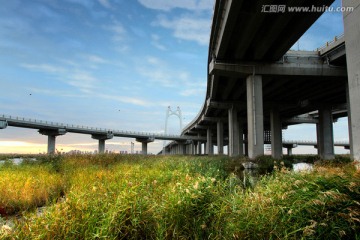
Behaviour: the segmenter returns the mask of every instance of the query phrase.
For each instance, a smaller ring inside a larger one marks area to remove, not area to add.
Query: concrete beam
[[[208,99],[206,104],[207,108],[224,109],[236,108],[236,109],[240,110],[246,107],[246,102],[240,101],[220,101],[222,102],[217,101],[213,101],[209,99]]]
[[[304,57],[300,57],[301,59],[296,58],[295,57],[293,61],[289,61],[293,59],[289,55],[287,61],[278,63],[263,63],[245,62],[237,64],[231,64],[223,62],[216,62],[213,60],[209,65],[209,73],[212,75],[220,75],[232,77],[236,76],[239,77],[245,77],[254,74],[266,76],[305,76],[324,77],[328,76],[335,77],[347,77],[347,73],[346,68],[335,68],[331,67],[324,63],[320,56],[315,55],[311,57],[308,56]]]
[[[201,121],[216,122],[223,121],[227,121],[227,118],[214,117],[210,117],[202,116],[201,119]]]
[[[195,129],[206,130],[210,127],[207,126],[204,126],[197,124],[195,125]]]
[[[312,117],[292,117],[294,118],[290,118],[282,120],[283,123],[286,124],[300,124],[305,123],[314,124],[318,123],[318,119],[316,119]]]
[[[355,160],[360,161],[360,91],[360,21],[359,23],[360,15],[360,2],[353,0],[342,0],[342,7],[352,7],[355,9],[351,12],[343,12],[344,30],[346,46],[346,54],[348,77],[348,84],[349,92],[348,96],[350,108],[349,114],[350,118],[351,127],[349,127],[350,131],[350,145],[352,158]]]

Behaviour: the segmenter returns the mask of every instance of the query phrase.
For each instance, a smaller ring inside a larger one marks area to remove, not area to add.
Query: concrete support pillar
[[[271,143],[272,157],[276,159],[280,159],[282,156],[282,127],[279,110],[277,108],[273,108],[270,113],[271,136]]]
[[[288,147],[287,150],[287,154],[288,156],[292,155],[292,147]]]
[[[349,146],[346,148],[345,146],[345,150],[346,149],[350,150],[350,156],[354,156],[353,151],[353,147],[351,146],[352,138],[352,128],[351,130],[352,125],[351,116],[350,104],[349,87],[347,82],[346,87],[346,92],[347,104],[348,120],[348,126],[349,142]]]
[[[137,142],[141,142],[142,144],[142,155],[147,155],[148,150],[148,146],[147,146],[149,142],[153,142],[154,140],[154,138],[136,138],[136,139]]]
[[[317,143],[319,152],[322,159],[334,159],[335,156],[334,151],[334,144],[333,127],[333,123],[332,112],[330,107],[324,107],[320,109],[319,110],[319,118],[318,131],[317,131],[319,135],[318,138],[319,142]]]
[[[298,144],[285,144],[284,146],[287,150],[287,155],[290,155],[288,156],[292,155],[292,149],[298,146],[296,145]]]
[[[202,153],[202,144],[199,140],[198,142],[197,149],[197,154],[201,155]],[[198,132],[198,138],[202,137],[201,136],[200,132],[199,134]]]
[[[238,156],[240,155],[239,148],[239,142],[240,144],[239,135],[239,124],[237,114],[237,110],[233,107],[228,110],[229,135],[228,153],[231,158],[232,157]]]
[[[48,154],[54,154],[55,152],[56,135],[48,135],[48,146],[47,150]]]
[[[349,115],[351,120],[350,131],[350,146],[352,157],[355,161],[356,160],[360,161],[360,93],[360,20],[360,2],[355,0],[342,0],[343,7],[353,7],[353,11],[343,13],[344,27],[344,31],[346,46],[346,52],[347,68],[348,76],[349,98],[350,108]]]
[[[238,124],[239,124],[238,128],[239,136],[239,156],[244,156],[244,131],[243,127],[244,123],[244,120],[240,118],[239,120],[238,118]]]
[[[217,142],[218,154],[221,155],[224,153],[224,136],[223,123],[222,121],[218,121],[217,124]]]
[[[142,142],[142,155],[147,155],[147,142]]]
[[[190,151],[189,152],[190,155],[194,155],[195,153],[195,144],[193,141],[189,146]]]
[[[105,139],[99,139],[98,142],[99,140],[98,145],[98,153],[104,153],[105,151]]]
[[[248,136],[248,144],[249,158],[252,159],[260,155],[264,155],[264,134],[263,113],[263,109],[262,76],[255,75],[257,76],[252,75],[247,77],[246,83],[247,87],[247,102]]]
[[[186,153],[186,149],[187,145],[183,142],[178,142],[178,154],[181,155],[185,155]]]
[[[0,129],[5,129],[8,125],[6,121],[2,120],[0,120]]]
[[[244,151],[245,152],[244,155],[247,156],[248,156],[248,138],[247,140],[248,134],[244,134],[244,143],[245,141],[244,148],[245,148]]]
[[[213,149],[212,134],[212,130],[213,129],[209,128],[207,130],[207,140],[206,147],[207,151],[206,152],[208,155],[212,155],[213,153]]]
[[[199,142],[198,141],[194,141],[193,146],[193,153],[194,155],[198,154],[197,149],[198,151],[198,146]]]
[[[67,132],[65,131],[67,130],[63,129],[50,130],[44,129],[40,129],[38,132],[43,135],[49,136],[48,137],[48,142],[47,153],[50,154],[54,154],[56,149],[55,145],[56,141],[56,136],[63,135]]]
[[[320,123],[318,123],[320,122],[316,123],[316,131],[317,143],[315,147],[316,149],[317,147],[317,153],[320,157],[322,153],[321,147],[321,143],[320,145],[321,140],[320,135],[321,137]]]
[[[102,134],[92,134],[92,138],[98,140],[98,153],[101,154],[105,152],[105,141],[113,138],[113,134],[110,132]]]

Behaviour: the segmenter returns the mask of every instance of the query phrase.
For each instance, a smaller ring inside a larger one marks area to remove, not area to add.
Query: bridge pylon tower
[[[168,121],[169,117],[173,115],[178,117],[179,119],[180,128],[179,130],[180,134],[182,129],[183,129],[182,116],[181,110],[179,106],[177,108],[175,111],[171,110],[171,108],[169,105],[166,111],[165,126],[165,135],[169,134],[168,133]],[[166,154],[165,152],[166,140],[164,140],[163,145],[163,152],[164,156]]]

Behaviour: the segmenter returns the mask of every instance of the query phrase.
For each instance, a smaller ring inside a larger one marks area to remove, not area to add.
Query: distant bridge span
[[[99,145],[98,149],[99,153],[103,153],[105,149],[105,141],[116,137],[135,138],[137,141],[142,143],[142,153],[147,155],[147,144],[156,140],[169,140],[186,143],[190,141],[198,141],[205,140],[205,138],[199,137],[184,136],[165,134],[152,133],[128,131],[124,131],[111,129],[99,128],[53,122],[12,116],[0,115],[0,129],[6,128],[7,126],[25,128],[35,129],[39,130],[39,133],[48,136],[48,153],[55,153],[55,141],[56,137],[68,133],[75,133],[91,135],[93,139],[99,140]]]

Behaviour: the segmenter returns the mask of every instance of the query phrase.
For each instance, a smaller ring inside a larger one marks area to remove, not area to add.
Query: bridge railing
[[[320,51],[319,52],[324,49],[336,42],[340,39],[342,39],[344,36],[344,34],[340,34],[342,35],[335,36],[333,40],[326,42],[326,43],[325,45],[321,47],[316,49],[316,51]]]
[[[283,143],[288,144],[286,143],[293,144],[297,144],[302,145],[300,144],[312,145],[316,145],[317,143],[316,141],[306,140],[283,140]],[[349,142],[347,141],[334,141],[334,145],[349,145]]]
[[[21,122],[25,123],[42,124],[48,126],[62,128],[74,128],[82,130],[98,131],[105,132],[111,132],[119,134],[130,135],[139,136],[160,137],[167,137],[178,138],[181,136],[177,135],[171,134],[153,133],[147,132],[127,131],[119,130],[103,128],[99,128],[73,124],[68,124],[51,121],[47,121],[35,119],[21,117],[1,114],[0,117],[6,120],[12,120]]]

